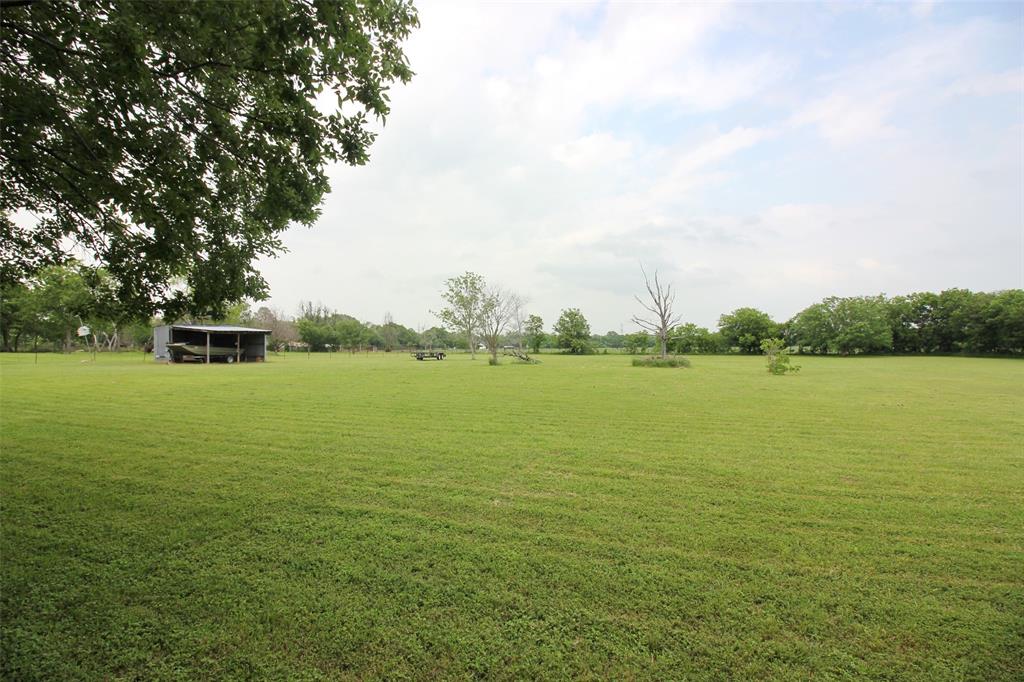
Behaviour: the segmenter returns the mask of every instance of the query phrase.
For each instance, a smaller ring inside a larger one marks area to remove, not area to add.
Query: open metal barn
[[[169,362],[223,362],[227,363],[242,362],[262,362],[266,359],[267,338],[269,330],[227,325],[208,325],[177,324],[159,326],[154,329],[154,353],[156,361]]]

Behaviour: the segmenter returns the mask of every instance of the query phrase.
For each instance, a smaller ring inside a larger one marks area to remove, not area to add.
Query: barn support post
[[[236,361],[240,363],[240,333],[239,333],[237,334],[236,335],[237,339],[236,348]]]
[[[210,364],[210,332],[206,331],[206,364]]]

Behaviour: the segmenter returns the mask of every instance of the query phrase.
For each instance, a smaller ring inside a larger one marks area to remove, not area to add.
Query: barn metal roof
[[[203,332],[218,333],[261,333],[270,334],[271,330],[228,325],[203,325],[181,324],[169,325],[174,329]]]

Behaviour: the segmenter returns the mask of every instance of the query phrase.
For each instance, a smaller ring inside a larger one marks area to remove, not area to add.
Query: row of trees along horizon
[[[720,315],[716,331],[691,323],[672,323],[665,335],[666,352],[677,354],[760,353],[763,340],[780,338],[796,352],[821,354],[944,353],[1019,355],[1024,353],[1024,289],[979,293],[955,288],[936,293],[923,292],[900,296],[829,297],[780,322],[750,306]],[[269,344],[277,351],[300,348],[318,352],[335,350],[462,349],[473,353],[482,346],[496,359],[501,348],[514,347],[536,353],[548,348],[575,354],[615,351],[637,354],[660,351],[658,328],[634,317],[641,329],[631,333],[593,333],[584,313],[576,308],[565,308],[549,332],[542,317],[529,313],[526,299],[506,289],[489,285],[479,274],[467,273],[447,280],[441,292],[442,308],[433,312],[440,324],[419,331],[397,322],[387,313],[381,323],[364,322],[319,303],[303,302],[294,318],[265,306],[254,309],[241,302],[217,318],[193,317],[172,322],[239,324],[271,330]],[[104,270],[72,264],[42,268],[33,278],[0,288],[0,330],[3,351],[50,350],[146,348],[152,341],[152,326],[166,322],[161,319],[135,320],[117,300],[117,285]],[[89,326],[89,337],[78,339],[76,329]],[[647,288],[653,297],[663,291],[659,285]]]

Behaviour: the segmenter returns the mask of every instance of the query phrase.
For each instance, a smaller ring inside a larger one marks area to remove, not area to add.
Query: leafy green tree
[[[554,334],[557,338],[558,347],[566,350],[572,354],[587,354],[593,351],[590,341],[590,325],[579,309],[571,308],[563,310],[553,329]]]
[[[826,353],[834,343],[835,330],[833,324],[833,311],[827,303],[818,303],[810,306],[799,313],[790,321],[788,337],[792,344],[813,353]]]
[[[0,111],[4,112],[0,142],[0,279],[9,284],[65,259],[63,245],[69,240],[88,250],[115,277],[120,303],[143,317],[161,308],[173,319],[184,312],[220,316],[227,302],[265,297],[268,287],[255,266],[256,260],[281,250],[280,233],[294,223],[313,224],[328,186],[327,166],[335,162],[366,164],[376,122],[389,114],[388,87],[413,76],[401,45],[418,23],[417,12],[408,0],[365,2],[324,0],[260,2],[146,2],[130,0],[71,0],[63,2],[4,2],[0,32]],[[30,224],[14,223],[15,213],[40,216]],[[184,291],[167,286],[177,276],[187,281]]]
[[[948,353],[964,350],[965,343],[969,334],[968,327],[971,315],[972,292],[962,289],[949,289],[939,293],[935,299],[935,304],[931,312],[930,326],[931,336],[936,351]]]
[[[400,344],[399,338],[400,334],[401,326],[394,322],[390,312],[386,312],[384,319],[384,323],[377,328],[377,332],[383,341],[385,351],[390,351],[399,346]]]
[[[244,326],[253,313],[249,305],[246,301],[237,301],[229,304],[225,304],[218,314],[214,315],[189,315],[182,318],[178,318],[178,321],[186,321],[193,324],[209,324],[239,326]]]
[[[76,328],[83,325],[89,327],[91,343],[98,349],[104,347],[110,350],[119,348],[122,341],[122,329],[140,322],[149,328],[148,320],[139,320],[133,311],[126,309],[117,296],[116,284],[106,270],[86,266],[72,259],[65,265],[44,267],[25,284],[17,283],[3,285],[0,307],[0,326],[5,350],[17,350],[23,336],[38,337],[59,343],[66,350],[71,348]]]
[[[995,352],[1018,353],[1024,353],[1024,290],[1016,289],[999,292],[989,304],[987,311],[987,317],[990,322],[997,330],[992,335],[994,342],[991,347]]]
[[[649,333],[645,331],[640,331],[624,336],[623,349],[626,353],[633,354],[640,354],[645,353],[651,344],[651,337]]]
[[[731,349],[725,342],[720,332],[716,331],[711,333],[709,338],[710,344],[709,350],[707,352],[712,353],[727,352]]]
[[[122,330],[122,338],[128,341],[135,347],[141,348],[147,352],[152,351],[153,337],[153,326],[152,321],[144,321],[139,320],[128,323]]]
[[[2,350],[6,352],[17,352],[22,336],[31,331],[31,315],[30,290],[21,282],[0,283],[0,336],[2,336]]]
[[[421,336],[421,344],[428,348],[449,348],[454,345],[451,336],[448,331],[441,327],[432,327],[422,332]]]
[[[934,309],[937,297],[931,293],[916,293],[905,296],[897,296],[888,301],[888,316],[893,336],[893,351],[897,353],[923,353],[932,351],[933,343],[929,337],[931,332],[931,311]]]
[[[467,271],[462,275],[447,279],[441,295],[447,305],[435,314],[449,330],[463,335],[474,359],[476,346],[474,339],[481,325],[486,297],[486,282],[481,275]]]
[[[729,347],[738,347],[741,352],[753,354],[760,352],[760,344],[762,340],[775,337],[779,327],[766,313],[750,307],[736,309],[731,313],[720,315],[719,324],[719,331],[725,344]]]
[[[892,330],[888,320],[885,297],[881,296],[872,297],[854,297],[826,300],[832,308],[834,337],[830,345],[830,350],[841,353],[890,351],[892,347]]]
[[[399,325],[398,342],[400,348],[413,348],[421,344],[420,334],[413,329],[403,325]]]
[[[599,340],[600,344],[604,347],[618,349],[622,348],[624,343],[624,335],[618,333],[614,331],[609,331],[603,336],[596,336],[595,338]]]
[[[544,331],[542,317],[535,315],[529,315],[525,323],[524,328],[526,344],[534,354],[540,353],[540,346],[544,343],[546,335]]]
[[[298,332],[299,338],[310,346],[311,350],[318,351],[341,348],[357,349],[365,344],[383,347],[380,337],[367,325],[353,317],[335,312],[323,305],[304,301],[300,306],[300,315],[295,324]]]
[[[912,316],[909,321],[909,337],[915,340],[917,345],[917,352],[930,353],[938,350],[941,343],[937,322],[939,295],[930,291],[912,294],[908,297],[911,305]],[[894,328],[894,345],[897,334]]]
[[[315,304],[311,301],[302,301],[299,306],[299,314],[296,320],[296,327],[300,340],[308,345],[311,350],[321,350],[329,343],[327,327],[332,313],[327,307],[319,303]]]
[[[300,340],[308,345],[311,350],[318,351],[324,350],[327,346],[332,345],[336,342],[333,329],[327,325],[308,318],[302,318],[297,321],[296,325]]]
[[[893,335],[893,351],[903,353],[957,352],[963,350],[982,352],[980,348],[988,345],[984,310],[992,296],[988,294],[977,294],[961,289],[951,289],[938,294],[930,292],[920,292],[893,298],[889,303],[889,317]]]
[[[31,282],[30,305],[37,320],[38,334],[42,337],[61,344],[65,352],[71,350],[76,328],[84,324],[92,313],[94,298],[81,269],[77,264],[69,266],[45,266]]]
[[[718,348],[718,340],[715,334],[704,328],[692,323],[687,323],[674,328],[670,334],[672,352],[689,354],[696,353],[714,353]]]
[[[107,350],[117,350],[121,343],[122,330],[134,323],[141,321],[136,313],[124,305],[118,296],[116,281],[102,268],[91,268],[81,267],[79,271],[90,291],[89,315],[86,322],[91,331],[93,343],[98,350],[103,343]]]
[[[884,296],[867,297],[830,297],[801,311],[791,322],[788,337],[793,344],[817,352],[829,352],[846,354],[858,352],[866,353],[891,351],[893,343],[892,313]]]
[[[515,293],[501,287],[491,286],[485,290],[480,313],[480,320],[479,327],[480,335],[491,355],[490,365],[498,365],[498,351],[503,335],[513,321],[517,312],[521,307],[520,299]]]
[[[338,346],[344,348],[354,351],[360,348],[367,342],[369,336],[367,327],[354,318],[347,316],[342,316],[335,321],[333,327]]]
[[[372,325],[366,323],[363,324],[364,332],[363,340],[361,345],[376,349],[384,349],[384,341],[381,337],[376,328]]]
[[[372,331],[380,340],[380,345],[384,350],[389,351],[401,348],[414,347],[420,343],[420,336],[415,330],[393,321],[380,325],[364,325],[367,329]]]
[[[1022,351],[1024,333],[1024,290],[1010,290],[992,293],[982,292],[965,292],[961,290],[949,290],[941,293],[938,297],[935,325],[937,329],[936,335],[948,346],[952,346],[954,351],[974,353],[1014,353]]]

